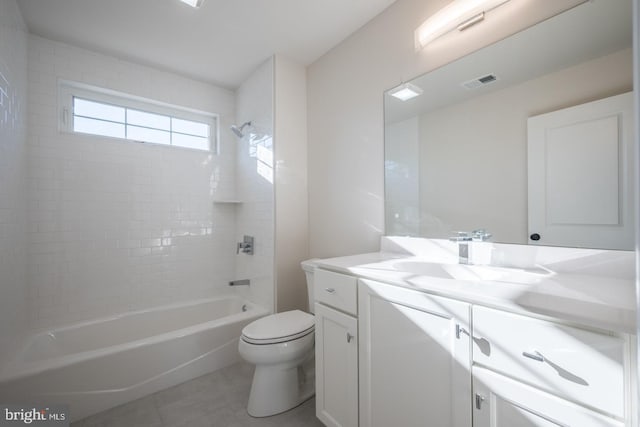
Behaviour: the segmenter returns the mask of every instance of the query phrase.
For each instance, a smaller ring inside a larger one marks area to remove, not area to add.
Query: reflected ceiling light
[[[430,42],[456,28],[461,31],[483,20],[485,13],[505,3],[510,0],[455,0],[426,20],[422,25],[415,30],[415,44],[416,50],[420,50]]]
[[[203,4],[204,0],[181,0],[182,2],[187,4],[195,8],[198,8]]]
[[[411,99],[420,95],[423,93],[423,90],[419,87],[410,83],[404,83],[394,88],[389,91],[389,95],[401,100],[404,101]]]

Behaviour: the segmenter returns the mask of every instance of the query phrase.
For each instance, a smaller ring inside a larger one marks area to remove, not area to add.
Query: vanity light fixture
[[[181,0],[182,2],[187,4],[195,8],[198,8],[203,4],[204,0]]]
[[[415,31],[415,43],[416,51],[424,48],[427,44],[445,34],[456,28],[462,31],[476,24],[484,19],[485,13],[505,3],[510,0],[454,0],[454,1],[430,17],[419,27]]]
[[[409,83],[404,83],[394,88],[389,91],[389,95],[401,100],[406,101],[422,94],[423,90],[419,87],[413,84]]]

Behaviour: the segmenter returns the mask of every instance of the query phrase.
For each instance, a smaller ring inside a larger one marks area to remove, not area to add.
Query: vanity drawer
[[[625,368],[628,364],[628,344],[624,338],[590,331],[486,308],[473,306],[473,362],[479,364],[554,394],[620,417],[625,416]]]
[[[316,269],[314,273],[314,285],[315,301],[338,309],[356,316],[357,312],[357,281],[356,277],[324,270],[320,269]]]

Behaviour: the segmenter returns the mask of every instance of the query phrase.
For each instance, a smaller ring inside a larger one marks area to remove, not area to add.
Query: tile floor
[[[247,414],[246,409],[254,367],[243,362],[215,372],[89,417],[73,423],[71,427],[228,427],[322,427],[323,425],[315,416],[315,400],[311,399],[298,407],[283,414],[265,418],[252,418]]]

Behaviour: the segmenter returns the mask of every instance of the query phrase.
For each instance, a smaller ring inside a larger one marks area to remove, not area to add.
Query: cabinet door
[[[367,280],[359,280],[359,299],[360,426],[365,427],[388,427],[392,426],[413,427],[423,426],[434,427],[469,427],[471,423],[471,380],[470,365],[469,304]]]
[[[316,415],[327,427],[358,427],[358,372],[357,319],[320,304],[315,304],[316,338],[315,350],[316,358]]]
[[[604,416],[588,409],[505,377],[482,368],[474,368],[473,382],[474,392],[474,401],[473,426],[480,427],[623,427],[624,423],[615,419]]]

